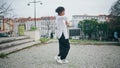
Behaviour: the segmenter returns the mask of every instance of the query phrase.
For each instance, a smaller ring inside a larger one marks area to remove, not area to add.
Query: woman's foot
[[[61,60],[60,56],[55,56],[56,63],[57,62],[59,63],[62,64],[62,60]]]
[[[61,64],[64,63],[69,63],[69,61],[65,59],[61,60],[60,56],[55,56],[56,63],[57,62]]]
[[[69,61],[65,59],[64,60],[63,58],[62,63],[69,63]]]

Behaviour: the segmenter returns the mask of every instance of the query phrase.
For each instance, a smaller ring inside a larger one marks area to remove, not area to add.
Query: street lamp
[[[40,3],[41,6],[43,4],[41,3],[43,2],[39,1],[34,0],[34,1],[28,3],[27,5],[30,6],[31,3],[35,4],[34,5],[34,18],[35,28],[36,26],[36,3]]]

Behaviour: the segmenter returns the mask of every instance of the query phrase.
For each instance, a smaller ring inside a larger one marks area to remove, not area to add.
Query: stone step
[[[33,42],[35,40],[31,39],[25,39],[23,40],[19,40],[6,43],[2,44],[0,44],[0,51],[11,47],[17,46],[21,44],[24,44],[29,42]],[[19,39],[20,39],[20,38],[19,37]]]
[[[30,37],[25,36],[21,36],[19,37],[4,37],[0,38],[0,45],[4,43],[13,42],[11,41],[19,40],[28,39]]]
[[[37,41],[33,41],[31,42],[25,43],[18,46],[13,47],[5,49],[6,50],[2,50],[1,49],[0,54],[3,53],[7,54],[13,52],[18,51],[16,50],[20,50],[27,47],[32,46],[36,44],[39,44],[41,42]]]

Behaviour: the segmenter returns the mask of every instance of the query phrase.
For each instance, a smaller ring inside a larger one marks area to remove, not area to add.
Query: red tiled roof
[[[15,18],[14,21],[17,22],[21,22],[32,21],[37,20],[35,21],[44,20],[55,20],[55,16],[44,16],[46,17],[34,18],[30,18],[32,17],[26,18]]]
[[[4,18],[3,21],[4,19],[4,23],[5,23],[11,20],[12,22],[13,20],[9,18]]]

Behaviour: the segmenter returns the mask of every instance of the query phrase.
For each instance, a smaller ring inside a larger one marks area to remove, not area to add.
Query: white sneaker
[[[57,59],[57,62],[61,64],[63,63],[61,59]]]
[[[63,58],[62,63],[69,63],[69,61],[65,59],[64,60]]]
[[[54,58],[55,60],[60,59],[60,56],[55,56]]]
[[[57,62],[59,63],[62,64],[62,60],[61,60],[60,56],[55,56],[56,63]]]
[[[56,61],[59,57],[60,56],[55,56],[54,58]]]

